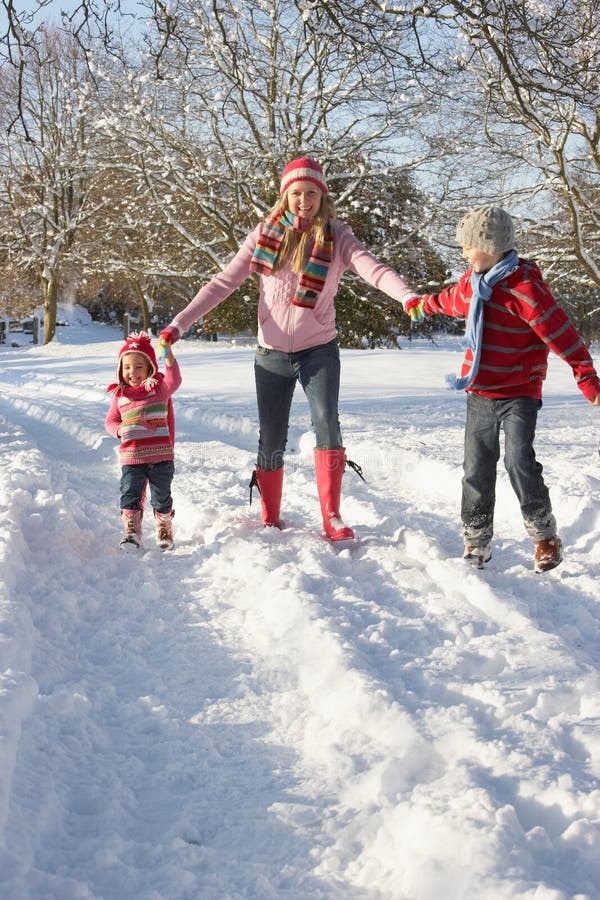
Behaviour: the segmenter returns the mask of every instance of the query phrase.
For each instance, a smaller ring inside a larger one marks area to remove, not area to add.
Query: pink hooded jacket
[[[288,352],[296,352],[329,342],[336,337],[335,298],[340,280],[345,271],[351,270],[365,281],[402,304],[417,295],[392,268],[378,261],[355,236],[350,227],[337,220],[334,224],[334,253],[324,285],[315,307],[311,309],[292,305],[298,277],[288,264],[273,276],[259,275],[258,342],[262,347]],[[184,310],[176,315],[171,324],[182,334],[196,321],[232,294],[251,273],[250,264],[258,238],[260,224],[247,237],[237,253],[227,266],[200,290]]]

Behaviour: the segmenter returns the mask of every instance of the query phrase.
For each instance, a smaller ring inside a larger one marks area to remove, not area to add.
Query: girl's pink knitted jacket
[[[288,264],[273,276],[259,276],[258,341],[261,346],[286,352],[296,352],[331,341],[336,337],[335,298],[339,283],[345,271],[351,270],[365,281],[402,304],[417,295],[392,268],[378,261],[355,236],[349,226],[337,220],[334,224],[334,253],[324,285],[315,307],[311,309],[292,305],[298,277]],[[260,224],[247,237],[237,253],[227,266],[200,290],[184,310],[176,315],[171,325],[177,327],[181,336],[196,321],[233,293],[250,274],[250,264],[259,234]]]
[[[174,416],[171,396],[180,387],[182,380],[179,366],[176,359],[172,365],[166,367],[164,377],[160,372],[156,379],[156,385],[149,391],[143,386],[133,388],[123,384],[114,391],[112,401],[105,420],[106,430],[115,437],[120,438],[119,456],[121,465],[133,465],[145,463],[155,463],[173,459],[175,437]]]

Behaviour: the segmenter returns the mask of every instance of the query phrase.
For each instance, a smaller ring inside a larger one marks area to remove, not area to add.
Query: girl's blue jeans
[[[340,360],[338,342],[334,340],[328,343],[294,353],[268,349],[258,346],[255,356],[255,376],[259,423],[259,439],[257,465],[261,470],[273,470],[281,468],[287,440],[291,404],[297,380],[301,384],[308,401],[318,449],[335,449],[343,447],[338,414],[338,406],[340,379]]]
[[[496,490],[497,463],[500,457],[500,430],[504,430],[504,464],[512,486],[518,498],[525,527],[529,534],[536,542],[556,535],[556,522],[553,515],[548,491],[542,476],[543,467],[536,459],[533,447],[538,412],[542,404],[540,400],[524,397],[504,399],[491,399],[467,392],[467,412],[465,432],[461,514],[465,543],[479,548],[490,542],[492,537]]]
[[[171,511],[173,503],[171,492],[171,487],[174,474],[174,464],[173,459],[152,464],[144,463],[122,466],[121,473],[120,489],[121,495],[120,508],[133,510],[142,509],[147,483],[150,488],[151,505],[154,511],[161,513],[167,513]]]

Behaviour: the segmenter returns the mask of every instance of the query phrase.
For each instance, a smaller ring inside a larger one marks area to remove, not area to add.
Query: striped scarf
[[[284,214],[277,214],[261,225],[259,236],[250,264],[250,270],[266,276],[271,274],[287,228],[304,234],[312,230],[314,219],[304,219],[293,215],[289,210]],[[330,264],[333,258],[334,238],[332,225],[328,221],[325,227],[325,239],[321,242],[315,240],[308,260],[299,278],[292,304],[301,307],[314,308],[324,284]]]
[[[473,270],[470,281],[472,289],[472,293],[467,320],[465,336],[467,345],[472,350],[472,360],[470,370],[465,376],[458,378],[454,374],[446,375],[447,384],[453,389],[460,390],[466,389],[473,381],[479,369],[482,346],[484,315],[484,304],[491,296],[494,285],[514,272],[520,265],[518,254],[513,249],[486,273],[478,273]]]

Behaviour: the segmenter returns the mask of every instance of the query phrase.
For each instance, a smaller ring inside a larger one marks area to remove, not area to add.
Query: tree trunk
[[[150,327],[150,311],[148,305],[146,296],[142,287],[138,281],[134,281],[134,289],[139,302],[142,315],[142,326],[143,330],[149,333]]]
[[[43,275],[41,280],[43,293],[44,331],[44,345],[50,343],[54,337],[56,331],[57,309],[58,283],[55,273],[53,272],[48,275]]]

